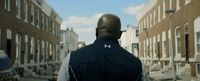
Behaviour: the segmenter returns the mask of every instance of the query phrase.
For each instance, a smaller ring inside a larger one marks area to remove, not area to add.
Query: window
[[[165,58],[166,56],[166,32],[162,32],[162,57]]]
[[[34,24],[34,12],[35,14],[34,9],[34,5],[31,5],[31,22],[33,26]]]
[[[150,28],[152,25],[152,14],[150,14]]]
[[[180,30],[179,25],[176,29],[175,34],[175,40],[176,50],[176,54],[180,54]]]
[[[53,29],[52,30],[53,34],[55,34],[55,24],[52,20]]]
[[[31,59],[29,59],[33,62],[34,57],[35,53],[35,40],[32,36],[31,41],[31,50],[30,51],[31,55]]]
[[[1,47],[1,27],[0,29],[0,49]]]
[[[140,30],[136,29],[136,37],[140,36],[139,35],[139,31]]]
[[[185,0],[185,5],[189,4],[191,1],[192,0]]]
[[[148,29],[149,27],[149,16],[146,17],[146,23]]]
[[[200,32],[197,32],[196,35],[196,42],[197,46],[196,44],[197,48],[196,46],[197,50],[197,53],[200,54]]]
[[[39,10],[37,8],[35,13],[36,15],[35,24],[39,29]]]
[[[17,18],[20,18],[20,0],[16,0],[16,14]]]
[[[144,18],[144,29],[147,28],[146,18]]]
[[[184,23],[184,28],[185,30],[184,29],[185,34],[188,34],[189,32],[189,24],[187,23],[185,25]]]
[[[42,39],[42,48],[41,53],[41,57],[40,61],[43,62],[44,62],[45,50],[45,43]]]
[[[21,64],[21,35],[20,34],[16,34],[16,61],[14,61],[18,64]]]
[[[200,64],[197,64],[197,74],[200,74]]]
[[[44,24],[45,26],[44,19],[45,21],[44,16],[44,14],[42,14],[42,23],[41,21],[42,25],[42,29],[44,30],[45,29],[44,26],[45,28]]]
[[[172,9],[172,0],[170,0],[170,9]]]
[[[48,31],[49,21],[47,16],[46,19],[46,31]]]
[[[176,0],[176,10],[179,10],[180,8],[180,0]]]
[[[27,22],[28,22],[28,1],[26,0],[24,0],[24,16],[25,14],[24,21]]]
[[[10,0],[4,0],[4,9],[8,11],[10,11]]]
[[[160,4],[158,7],[158,22],[160,22]]]
[[[156,10],[154,10],[154,26],[156,23]]]
[[[48,55],[49,52],[48,49],[49,48],[48,45],[48,41],[46,41],[46,52],[45,50],[46,53],[45,58],[45,62],[49,61],[48,60],[49,53]]]
[[[166,8],[166,0],[163,0],[163,18],[165,18],[166,12],[165,14]]]

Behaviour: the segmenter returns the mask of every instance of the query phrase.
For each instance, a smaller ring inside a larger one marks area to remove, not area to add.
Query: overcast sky
[[[77,33],[79,37],[78,38],[79,41],[85,41],[87,45],[93,43],[96,37],[95,36],[95,32],[96,24],[100,16],[105,13],[112,13],[117,15],[121,18],[122,26],[122,30],[124,30],[126,29],[126,25],[130,24],[134,26],[137,26],[137,21],[141,15],[141,14],[140,10],[142,9],[144,5],[148,0],[46,0],[63,19],[63,22],[61,26],[61,29],[72,28]]]

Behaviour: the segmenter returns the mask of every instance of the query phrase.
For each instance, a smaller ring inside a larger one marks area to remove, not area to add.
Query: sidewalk
[[[38,78],[30,77],[22,77],[20,81],[48,81],[48,79],[52,79],[52,75],[38,75]]]
[[[162,72],[160,71],[151,71],[149,74],[150,78],[154,79],[152,80],[155,81],[170,81],[174,78],[173,77],[172,75],[162,74]]]
[[[19,81],[49,81],[46,79],[41,79],[29,78],[23,78]]]

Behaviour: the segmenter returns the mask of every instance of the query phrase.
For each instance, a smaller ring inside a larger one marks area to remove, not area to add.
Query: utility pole
[[[165,10],[167,11],[165,12],[170,14],[169,19],[170,33],[170,37],[169,41],[170,45],[169,43],[170,53],[171,58],[170,56],[171,65],[173,73],[173,81],[176,81],[176,72],[175,68],[174,59],[173,47],[172,44],[173,46],[172,41],[172,35],[173,37],[172,30],[172,19],[173,13],[176,11],[172,8],[172,6],[170,10]]]

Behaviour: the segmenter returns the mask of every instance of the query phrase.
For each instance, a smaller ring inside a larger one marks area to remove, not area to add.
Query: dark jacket
[[[109,38],[101,38],[99,39],[98,39],[92,44],[84,48],[78,50],[71,53],[71,56],[69,62],[71,68],[69,68],[69,77],[70,81],[80,81],[141,81],[142,73],[142,65],[140,60],[132,54],[127,51],[120,46],[118,42],[118,40]]]

